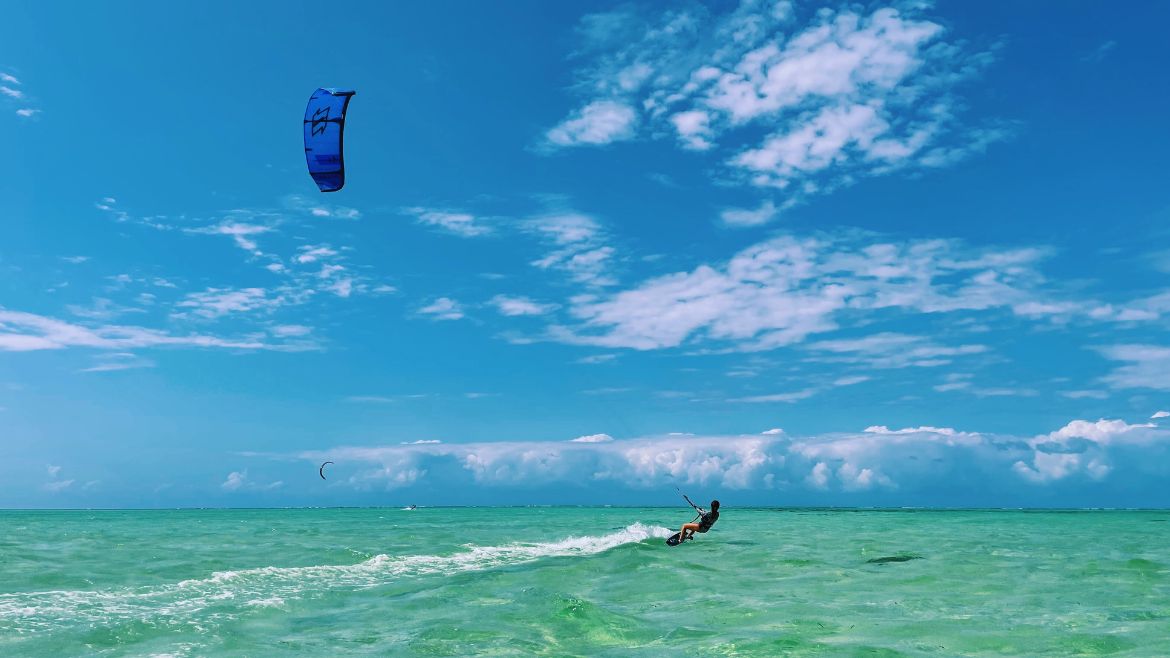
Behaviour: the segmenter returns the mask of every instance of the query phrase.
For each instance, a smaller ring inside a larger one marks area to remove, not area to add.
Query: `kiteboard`
[[[666,540],[666,544],[669,546],[676,546],[682,543],[681,532],[677,532]]]

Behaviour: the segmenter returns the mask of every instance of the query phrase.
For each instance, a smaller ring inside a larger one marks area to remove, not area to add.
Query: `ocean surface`
[[[667,547],[663,539],[691,517],[687,509],[589,508],[480,508],[0,512],[0,656],[655,656],[1170,656],[1170,512],[873,511],[725,509],[713,531],[679,547]]]

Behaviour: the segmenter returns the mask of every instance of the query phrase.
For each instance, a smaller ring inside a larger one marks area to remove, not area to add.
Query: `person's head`
[[[719,508],[720,504],[718,500],[712,500],[711,503],[711,507],[712,511],[717,511]]]

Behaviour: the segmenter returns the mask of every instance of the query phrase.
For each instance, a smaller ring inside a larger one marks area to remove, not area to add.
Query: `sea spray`
[[[136,620],[175,626],[188,624],[212,607],[221,615],[235,615],[247,608],[279,606],[292,599],[329,589],[358,589],[375,587],[406,577],[453,574],[522,564],[545,558],[593,555],[625,545],[669,536],[669,529],[635,523],[615,532],[597,536],[574,536],[555,542],[511,543],[494,546],[466,545],[466,550],[448,555],[416,555],[394,556],[380,554],[356,564],[297,567],[265,567],[215,572],[203,579],[190,579],[167,585],[99,591],[52,591],[0,595],[0,632],[31,633],[52,631],[71,624],[99,625]]]

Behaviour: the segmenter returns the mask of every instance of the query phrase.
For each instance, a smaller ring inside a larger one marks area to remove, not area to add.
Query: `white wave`
[[[376,587],[404,577],[460,573],[521,564],[546,558],[595,555],[626,544],[670,536],[671,530],[637,523],[607,535],[572,537],[549,543],[515,543],[497,546],[468,546],[468,550],[448,555],[411,555],[395,557],[381,554],[356,564],[297,567],[266,567],[212,573],[208,578],[187,580],[168,585],[112,590],[85,590],[0,594],[0,632],[30,633],[49,632],[77,625],[100,626],[147,618],[168,626],[194,626],[203,612],[214,607],[215,617],[234,616],[249,608],[279,606],[291,599],[326,589],[358,589]]]

